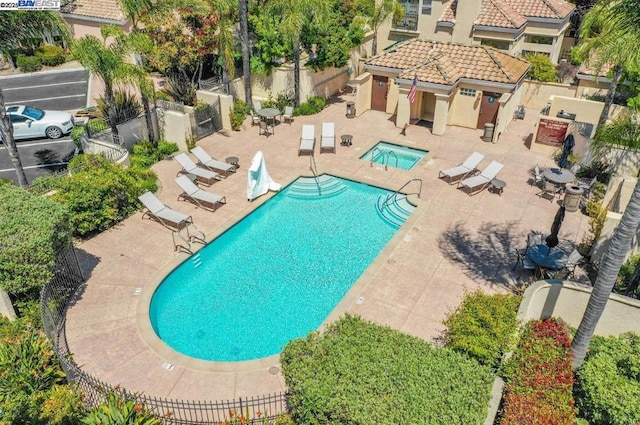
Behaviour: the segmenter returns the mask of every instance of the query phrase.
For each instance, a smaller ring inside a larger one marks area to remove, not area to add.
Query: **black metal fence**
[[[286,394],[281,392],[257,397],[251,397],[220,401],[195,401],[163,398],[133,393],[124,388],[112,385],[98,379],[83,371],[74,361],[68,345],[65,332],[66,314],[68,307],[76,302],[79,291],[83,286],[85,280],[73,246],[69,245],[61,252],[55,267],[53,279],[42,289],[40,303],[41,315],[45,331],[53,346],[67,375],[68,381],[76,385],[83,394],[88,405],[94,407],[106,401],[108,393],[115,393],[125,399],[133,400],[143,405],[166,424],[194,425],[219,424],[231,420],[231,415],[244,415],[247,419],[247,424],[263,424],[267,421],[272,424],[280,414],[287,412]]]

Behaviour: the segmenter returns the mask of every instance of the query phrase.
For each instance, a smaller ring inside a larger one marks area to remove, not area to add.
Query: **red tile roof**
[[[398,78],[412,79],[416,74],[420,82],[448,85],[454,85],[459,79],[464,78],[501,83],[514,84],[522,78],[529,68],[529,63],[523,59],[509,55],[498,50],[487,46],[437,42],[419,39],[411,39],[368,60],[366,65],[396,69],[399,73]]]
[[[125,21],[126,19],[123,13],[118,0],[70,0],[61,6],[60,11],[63,14],[74,15],[86,17],[104,19],[116,21]]]

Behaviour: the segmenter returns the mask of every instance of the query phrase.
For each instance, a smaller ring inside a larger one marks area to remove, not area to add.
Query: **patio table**
[[[257,111],[258,115],[264,118],[267,122],[271,120],[273,126],[275,129],[276,117],[281,114],[280,110],[276,108],[262,108]]]
[[[546,245],[536,245],[527,249],[526,253],[529,259],[539,267],[544,269],[553,270],[558,270],[563,268],[566,264],[568,259],[566,254],[558,248],[551,248]]]
[[[575,181],[576,177],[571,171],[559,168],[546,168],[543,173],[543,177],[547,180],[557,185],[563,185]]]

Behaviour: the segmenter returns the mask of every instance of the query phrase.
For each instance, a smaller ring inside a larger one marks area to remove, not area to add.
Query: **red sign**
[[[546,145],[557,147],[561,147],[565,138],[569,124],[569,122],[550,119],[540,119],[539,121],[538,130],[535,142]]]

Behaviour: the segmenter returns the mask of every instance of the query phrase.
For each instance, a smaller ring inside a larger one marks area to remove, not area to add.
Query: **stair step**
[[[380,217],[388,223],[396,227],[400,227],[409,217],[415,209],[415,206],[408,202],[407,197],[403,195],[398,195],[392,200],[385,202],[387,198],[386,196],[380,196],[376,205],[376,209]]]
[[[347,188],[340,180],[328,175],[319,175],[317,179],[313,177],[301,177],[289,187],[287,194],[288,196],[300,198],[323,198],[335,195],[341,192]]]

